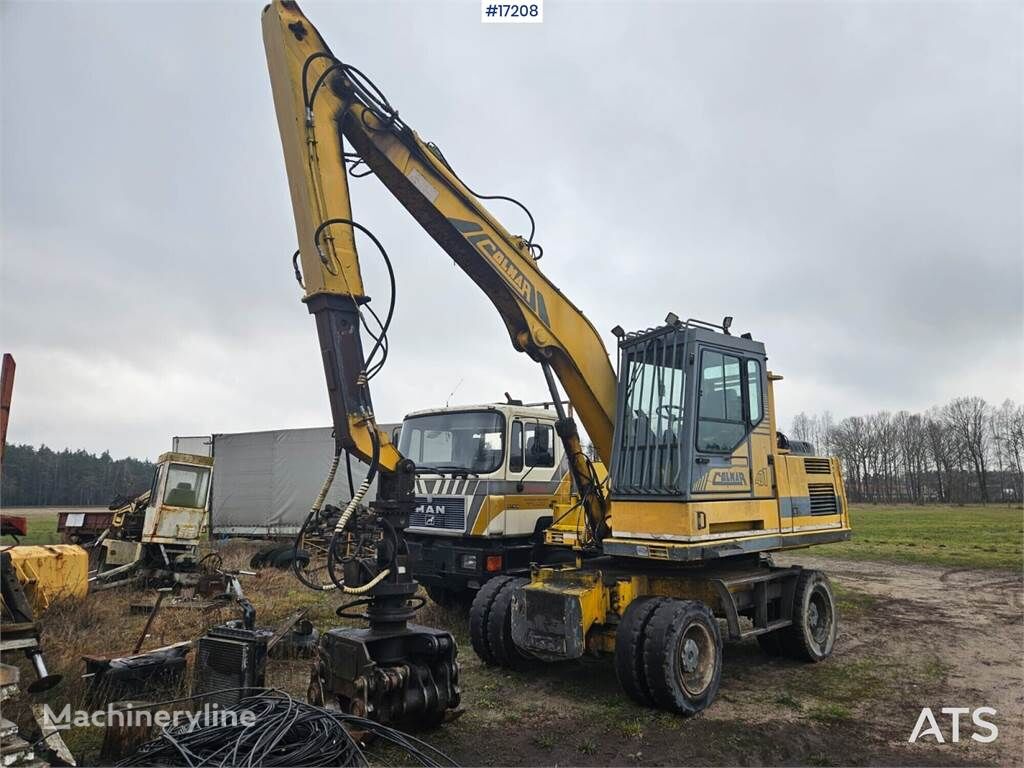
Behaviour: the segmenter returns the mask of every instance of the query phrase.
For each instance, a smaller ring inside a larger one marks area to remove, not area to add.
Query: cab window
[[[519,421],[513,421],[511,428],[509,462],[509,470],[512,472],[518,472],[522,471],[524,467],[523,444],[523,424]]]
[[[155,467],[150,492],[150,499],[149,504],[156,505],[158,501],[159,485],[161,476],[162,466],[159,464]]]
[[[164,505],[193,508],[201,508],[205,507],[210,474],[209,468],[173,464],[169,466],[167,482],[165,488]]]
[[[714,453],[730,453],[746,435],[747,425],[744,413],[740,358],[711,350],[703,350],[701,357],[701,369],[697,436],[696,445],[698,451]]]
[[[555,467],[554,456],[553,429],[549,424],[535,423],[527,423],[524,427],[524,443],[525,465],[529,467]]]
[[[535,421],[531,422],[513,421],[510,439],[512,446],[509,450],[508,468],[510,472],[518,472],[535,467],[555,467],[555,432],[550,424],[543,424]]]
[[[754,360],[746,360],[748,386],[749,420],[752,425],[758,424],[761,420],[762,407],[761,384],[761,367],[759,362]]]

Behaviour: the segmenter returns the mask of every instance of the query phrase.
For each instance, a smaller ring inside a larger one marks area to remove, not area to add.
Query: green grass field
[[[56,513],[35,513],[26,516],[28,524],[28,536],[19,538],[19,543],[36,545],[60,543],[60,534],[56,531],[58,517]],[[8,537],[4,537],[4,541],[0,541],[0,545],[12,544],[13,540]],[[17,515],[21,510],[10,512]]]
[[[1024,509],[1001,506],[926,506],[897,505],[891,506],[851,505],[853,539],[847,542],[816,547],[813,553],[837,558],[915,562],[942,566],[1020,569],[1024,566]]]

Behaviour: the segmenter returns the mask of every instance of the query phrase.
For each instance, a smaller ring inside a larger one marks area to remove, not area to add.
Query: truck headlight
[[[476,571],[478,563],[477,556],[476,554],[462,554],[459,559],[460,569]]]

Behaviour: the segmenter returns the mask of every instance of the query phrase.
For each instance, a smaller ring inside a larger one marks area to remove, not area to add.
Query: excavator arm
[[[503,319],[514,347],[543,365],[550,387],[558,377],[603,462],[610,463],[615,416],[616,379],[603,343],[589,320],[540,270],[528,239],[510,234],[454,172],[439,150],[409,128],[379,90],[360,71],[336,58],[294,1],[276,0],[263,11],[263,31],[296,222],[307,306],[317,319],[336,430],[340,443],[369,461],[375,439],[380,445],[378,464],[386,470],[401,459],[385,435],[370,436],[373,422],[358,330],[359,312],[369,299],[364,292],[355,240],[350,200],[346,160],[360,160],[377,177],[442,248],[488,296]],[[584,498],[598,499],[574,427],[559,429],[574,460],[571,469]],[[594,508],[591,521],[604,515]]]

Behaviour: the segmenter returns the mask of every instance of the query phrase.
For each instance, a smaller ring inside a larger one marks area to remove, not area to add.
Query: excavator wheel
[[[783,652],[792,658],[813,662],[819,662],[831,655],[838,630],[838,610],[829,579],[823,572],[815,570],[805,570],[799,577],[794,597],[793,624],[779,631],[779,640]]]
[[[643,642],[647,626],[655,610],[667,599],[660,597],[642,597],[632,601],[627,607],[617,628],[614,657],[616,675],[622,688],[630,698],[641,705],[650,706],[654,704],[644,675]]]
[[[720,685],[722,662],[722,640],[718,624],[710,609],[700,601],[668,599],[657,606],[644,632],[643,654],[644,674],[652,698],[656,706],[688,716],[696,714],[712,704]]]
[[[514,643],[511,630],[512,608],[512,601],[515,590],[529,583],[529,578],[513,578],[503,584],[496,593],[488,615],[486,633],[489,648],[499,666],[515,670],[522,670],[530,667],[532,659],[524,654]]]
[[[473,600],[470,610],[469,628],[471,644],[475,652],[484,663],[493,666],[500,664],[491,648],[488,632],[490,613],[496,598],[504,585],[514,578],[510,576],[497,576],[484,584]]]

